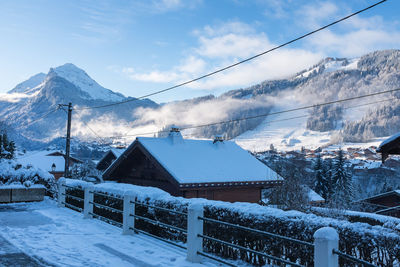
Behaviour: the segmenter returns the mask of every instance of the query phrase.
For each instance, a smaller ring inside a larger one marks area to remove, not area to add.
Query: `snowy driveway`
[[[45,201],[38,203],[0,204],[0,259],[0,266],[16,266],[17,260],[22,260],[20,266],[134,266],[142,267],[163,266],[195,267],[206,266],[218,266],[214,263],[206,261],[202,264],[193,264],[186,261],[186,251],[142,235],[126,236],[122,235],[120,229],[95,219],[84,219],[81,214],[66,208],[58,208],[53,200],[45,199]]]

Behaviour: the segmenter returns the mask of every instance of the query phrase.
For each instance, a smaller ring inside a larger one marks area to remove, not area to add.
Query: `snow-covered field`
[[[245,149],[254,152],[260,152],[269,150],[271,143],[279,151],[284,151],[299,150],[303,147],[310,149],[315,149],[319,147],[322,147],[328,150],[337,150],[340,146],[343,150],[352,147],[367,148],[371,146],[379,146],[379,144],[388,137],[377,138],[368,143],[342,143],[334,145],[330,145],[330,140],[334,131],[320,132],[307,130],[306,127],[307,117],[308,111],[300,111],[289,114],[281,114],[269,116],[257,127],[253,130],[248,131],[233,139],[236,143]]]
[[[132,236],[122,235],[122,229],[115,227],[95,219],[84,219],[81,214],[66,208],[58,208],[55,201],[46,198],[45,201],[37,203],[0,204],[0,236],[28,255],[29,255],[55,266],[147,266],[186,266],[190,267],[201,266],[219,266],[215,263],[206,260],[201,264],[194,264],[186,261],[186,251],[140,234]],[[0,248],[2,246],[0,237]]]

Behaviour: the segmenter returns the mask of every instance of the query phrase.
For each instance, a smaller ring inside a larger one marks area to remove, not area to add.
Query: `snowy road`
[[[190,267],[211,266],[217,266],[217,264],[206,260],[201,264],[193,264],[186,261],[186,251],[142,235],[126,236],[122,235],[120,229],[95,219],[84,219],[81,214],[66,208],[58,208],[54,201],[48,199],[39,203],[0,204],[0,266],[114,266],[136,266],[140,267],[165,266],[186,266]],[[17,265],[17,260],[20,260],[21,264]]]

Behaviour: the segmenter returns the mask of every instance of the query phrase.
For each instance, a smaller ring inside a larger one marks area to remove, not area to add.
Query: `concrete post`
[[[196,252],[203,252],[203,239],[197,235],[203,234],[203,221],[197,218],[204,216],[204,209],[202,205],[198,204],[190,204],[188,208],[187,231],[187,260],[194,263],[201,263],[201,257]]]
[[[332,253],[334,249],[338,250],[339,241],[339,237],[337,232],[334,228],[328,227],[324,227],[317,230],[314,234],[314,267],[338,267],[338,255]]]
[[[58,191],[57,195],[58,201],[58,207],[65,207],[65,198],[66,200],[65,193],[66,189],[65,184],[66,186],[66,182],[65,178],[60,178],[57,183],[58,185]]]
[[[93,190],[94,192],[94,188],[93,186],[89,186],[84,189],[84,218],[88,219],[89,218],[93,218],[93,215],[90,213],[93,213],[93,207],[94,195]]]
[[[131,203],[131,202],[135,202],[136,198],[135,194],[132,192],[130,192],[129,191],[125,193],[123,201],[123,234],[126,235],[130,235],[134,234],[134,230],[131,229],[135,227],[135,217],[134,217],[129,214],[135,214],[135,203]]]

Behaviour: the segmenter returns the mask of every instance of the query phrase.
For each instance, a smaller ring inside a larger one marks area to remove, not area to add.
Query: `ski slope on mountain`
[[[250,151],[258,152],[262,151],[269,150],[271,144],[277,149],[282,151],[291,150],[297,150],[303,147],[315,149],[319,147],[328,145],[331,137],[332,132],[319,132],[307,130],[306,125],[307,117],[292,119],[289,118],[304,116],[307,116],[307,111],[300,111],[287,114],[283,114],[268,116],[258,127],[253,130],[247,131],[234,139],[240,146]]]
[[[236,143],[245,149],[254,152],[262,152],[270,149],[272,144],[275,149],[282,151],[301,150],[301,148],[312,149],[322,148],[336,150],[340,148],[345,149],[349,147],[354,147],[367,148],[371,146],[378,146],[387,137],[373,138],[370,142],[358,143],[345,142],[332,144],[331,138],[335,131],[331,131],[321,132],[308,130],[306,127],[308,110],[304,110],[286,114],[272,115],[267,117],[258,127],[253,130],[248,131],[233,139]],[[353,114],[351,115],[354,117],[357,115]],[[295,117],[302,117],[293,119]]]

